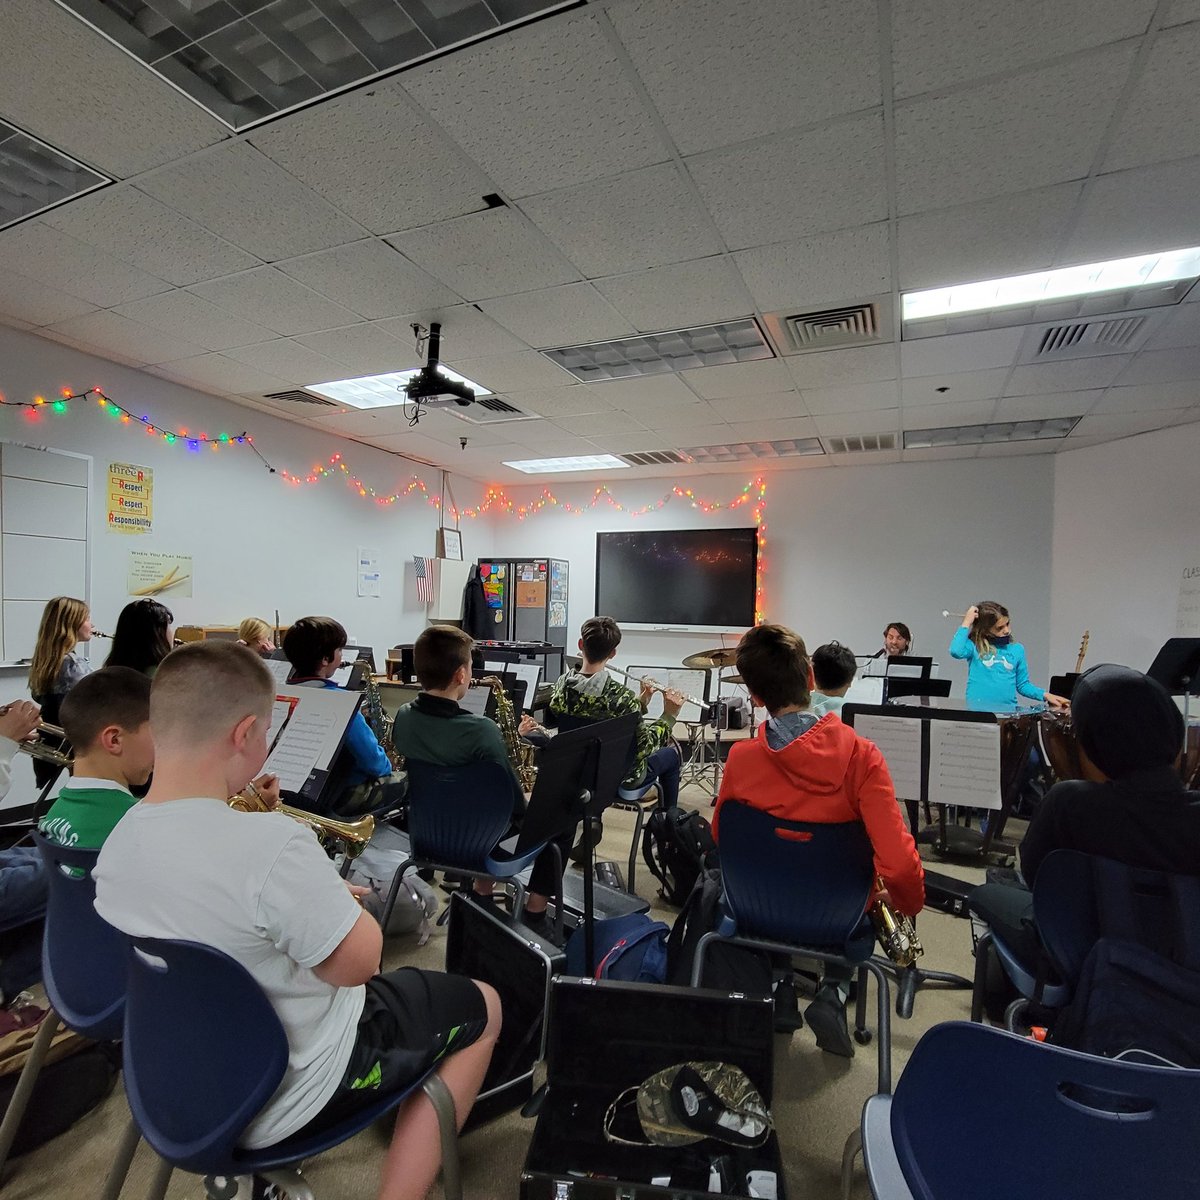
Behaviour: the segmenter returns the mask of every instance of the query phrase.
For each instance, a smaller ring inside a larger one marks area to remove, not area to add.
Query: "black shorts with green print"
[[[366,983],[366,996],[353,1051],[340,1084],[321,1112],[299,1132],[303,1135],[315,1134],[341,1123],[359,1109],[376,1102],[382,1094],[401,1091],[419,1080],[442,1058],[472,1044],[483,1033],[487,1022],[486,1003],[478,987],[469,978],[413,968],[403,968],[375,976]]]

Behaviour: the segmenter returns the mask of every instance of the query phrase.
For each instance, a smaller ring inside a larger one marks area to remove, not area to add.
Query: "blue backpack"
[[[631,914],[627,916],[596,921],[594,927],[595,978],[648,983],[664,983],[666,978],[668,925],[642,914]],[[581,925],[570,935],[565,948],[567,974],[577,976],[585,975],[585,949],[584,930]]]

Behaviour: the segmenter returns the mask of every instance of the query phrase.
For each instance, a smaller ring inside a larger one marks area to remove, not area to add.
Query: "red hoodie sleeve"
[[[874,744],[858,738],[858,753],[864,761],[856,795],[851,801],[857,803],[860,817],[866,828],[874,851],[876,872],[882,876],[896,909],[914,917],[924,906],[924,872],[913,837],[904,823],[894,790],[893,782],[882,754]]]

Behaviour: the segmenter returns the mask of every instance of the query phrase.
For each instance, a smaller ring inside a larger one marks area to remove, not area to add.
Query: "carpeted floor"
[[[840,1161],[844,1140],[857,1123],[862,1105],[875,1086],[875,1046],[861,1047],[852,1061],[818,1052],[807,1028],[788,1038],[776,1037],[776,1089],[773,1108],[783,1147],[789,1200],[835,1200],[839,1195]],[[110,1098],[63,1136],[10,1164],[3,1200],[89,1200],[99,1194],[115,1144],[129,1117],[119,1085]],[[473,1200],[515,1197],[532,1124],[514,1112],[462,1138],[465,1194]],[[374,1200],[378,1167],[391,1127],[381,1124],[310,1164],[304,1171],[320,1200]],[[921,1033],[940,1021],[968,1018],[969,992],[929,989],[918,994],[912,1019],[892,1023],[893,1078],[897,1078]],[[971,976],[973,966],[969,922],[930,909],[920,920],[919,929],[926,952],[921,965]],[[411,937],[394,939],[385,950],[385,965],[443,966],[445,931],[438,931],[426,947],[418,949]],[[633,814],[608,813],[600,856],[625,864],[633,827]],[[132,1200],[146,1193],[154,1158],[143,1144],[139,1150],[122,1196]],[[204,1191],[199,1178],[176,1174],[167,1195],[174,1200],[203,1200]],[[683,805],[708,812],[708,798],[696,787],[687,787],[682,796]],[[981,882],[981,869],[941,866],[937,869]],[[649,898],[653,882],[642,869],[638,876],[639,892]],[[855,1198],[868,1196],[860,1165],[856,1175]],[[657,913],[669,922],[675,910],[663,908]]]

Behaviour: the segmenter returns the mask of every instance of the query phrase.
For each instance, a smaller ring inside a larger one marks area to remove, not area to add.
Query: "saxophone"
[[[496,722],[501,731],[511,765],[524,792],[530,794],[536,781],[537,769],[534,759],[534,747],[520,738],[513,706],[504,689],[503,681],[498,676],[486,676],[472,681],[472,686],[488,686],[492,689],[496,706]]]
[[[878,940],[887,957],[901,967],[911,967],[924,951],[911,918],[905,914],[897,912],[889,902],[881,896],[870,909],[870,917]],[[881,877],[877,877],[876,884],[880,890],[884,890],[884,883]]]
[[[380,690],[369,672],[365,678],[364,686],[363,715],[368,727],[372,730],[388,758],[393,770],[403,770],[403,758],[396,753],[392,740],[392,732],[393,718],[387,714],[383,707]]]

